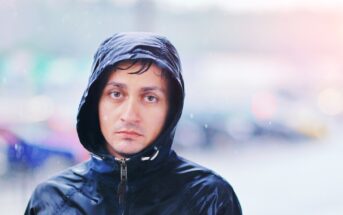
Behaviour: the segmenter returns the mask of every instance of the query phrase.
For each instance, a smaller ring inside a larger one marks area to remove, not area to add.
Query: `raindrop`
[[[269,120],[268,125],[271,125],[273,123],[270,121]]]
[[[194,114],[192,113],[188,116],[192,119],[194,118]]]
[[[208,128],[208,124],[206,124],[204,126],[206,130]]]

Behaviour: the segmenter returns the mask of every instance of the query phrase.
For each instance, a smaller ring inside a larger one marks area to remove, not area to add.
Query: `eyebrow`
[[[125,84],[112,81],[111,81],[107,83],[106,86],[111,85],[115,87],[122,88],[127,88],[127,86]]]
[[[159,91],[163,93],[167,93],[166,92],[164,89],[157,87],[153,86],[151,87],[143,87],[142,90],[144,92],[155,91]]]
[[[146,86],[148,87],[144,87],[140,90],[144,92],[155,91],[159,91],[165,94],[166,94],[166,90],[162,88],[155,86]],[[122,83],[120,83],[113,81],[111,81],[107,83],[106,86],[110,85],[116,87],[123,89],[126,89],[127,87],[127,85]]]

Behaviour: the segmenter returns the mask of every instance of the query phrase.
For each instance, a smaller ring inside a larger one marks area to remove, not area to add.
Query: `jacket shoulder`
[[[29,201],[26,209],[25,214],[56,214],[63,211],[64,207],[67,206],[69,197],[79,190],[82,185],[84,175],[87,171],[87,166],[85,162],[69,168],[65,170],[43,182],[37,185],[33,192]]]
[[[223,188],[225,187],[228,189],[232,189],[231,185],[222,177],[217,173],[210,169],[200,165],[196,163],[186,159],[178,156],[175,160],[176,164],[175,167],[176,165],[175,171],[176,171],[182,175],[185,175],[196,179],[193,179],[199,183],[199,184],[213,187],[217,187],[218,186]]]
[[[187,176],[189,179],[185,188],[189,206],[191,208],[198,214],[220,214],[241,215],[242,213],[240,204],[238,199],[234,190],[227,180],[226,180],[218,174],[211,170],[207,168],[195,163],[181,157],[177,157],[178,162],[177,168],[179,172]]]

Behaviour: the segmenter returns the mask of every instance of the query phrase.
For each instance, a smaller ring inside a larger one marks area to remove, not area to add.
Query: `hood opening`
[[[90,152],[102,156],[108,156],[109,154],[105,145],[105,140],[100,129],[98,114],[98,103],[104,86],[107,81],[109,76],[116,66],[123,61],[128,60],[133,62],[142,61],[147,63],[140,71],[131,75],[138,75],[148,69],[149,64],[153,63],[162,69],[163,73],[167,76],[169,91],[169,109],[166,122],[161,132],[154,142],[142,151],[128,157],[131,157],[150,154],[156,146],[160,151],[159,156],[169,153],[174,136],[176,125],[181,115],[183,106],[184,94],[184,85],[181,73],[181,67],[179,58],[175,48],[171,45],[169,41],[162,37],[148,34],[143,37],[133,37],[129,33],[128,41],[124,40],[126,43],[127,49],[122,48],[125,46],[116,43],[123,43],[123,39],[127,36],[120,34],[114,36],[110,39],[105,40],[100,46],[94,58],[93,71],[90,77],[88,86],[80,102],[79,111],[77,118],[77,130],[81,144]],[[144,46],[141,44],[143,39]]]

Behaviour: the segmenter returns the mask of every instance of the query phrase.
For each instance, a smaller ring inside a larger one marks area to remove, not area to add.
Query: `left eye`
[[[145,96],[145,100],[148,102],[157,102],[158,98],[157,100],[157,97],[150,95],[149,96]]]

